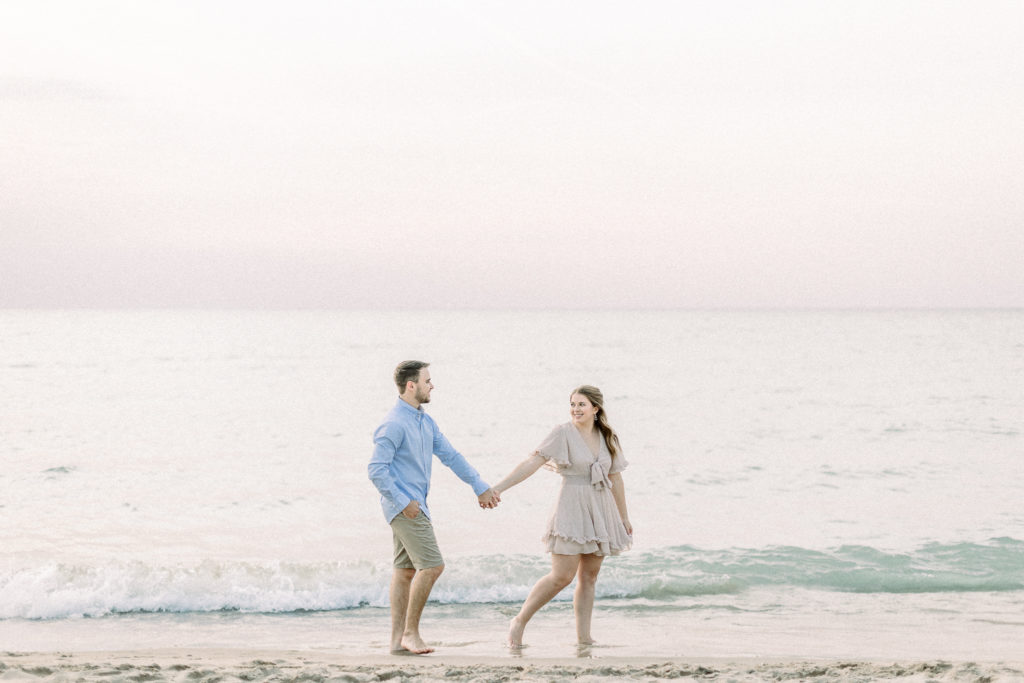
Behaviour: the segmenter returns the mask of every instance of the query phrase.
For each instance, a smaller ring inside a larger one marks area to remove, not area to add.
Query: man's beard
[[[422,391],[424,392],[417,391],[416,400],[420,403],[426,403],[430,402],[430,396],[429,391]]]

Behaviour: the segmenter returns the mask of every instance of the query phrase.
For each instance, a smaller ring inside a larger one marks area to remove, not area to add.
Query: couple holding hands
[[[368,468],[369,477],[380,493],[383,510],[393,532],[394,568],[390,588],[392,626],[391,649],[392,654],[424,654],[434,651],[419,635],[419,620],[433,586],[445,567],[426,506],[433,455],[473,488],[483,509],[497,507],[502,493],[529,477],[546,464],[563,477],[559,493],[542,540],[551,556],[551,571],[534,585],[517,615],[511,621],[507,642],[514,648],[522,647],[524,629],[532,616],[575,579],[574,609],[578,642],[583,646],[593,643],[590,632],[596,581],[604,558],[630,548],[632,537],[621,472],[628,465],[603,407],[603,396],[597,388],[586,384],[571,391],[569,422],[556,426],[534,451],[495,486],[489,486],[459,452],[455,450],[423,407],[433,389],[428,362],[407,361],[400,363],[393,374],[400,398],[374,434],[374,450]]]

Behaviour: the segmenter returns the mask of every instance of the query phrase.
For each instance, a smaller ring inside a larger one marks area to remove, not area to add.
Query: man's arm
[[[392,469],[392,464],[396,455],[400,436],[397,425],[386,423],[378,428],[374,436],[374,450],[368,466],[368,476],[381,495],[393,503],[397,509],[407,510],[411,503],[416,503],[398,489]]]
[[[500,500],[499,494],[495,491],[483,480],[479,474],[458,451],[454,448],[443,434],[435,426],[433,449],[434,454],[462,480],[471,485],[479,500],[481,507],[488,508],[496,507]]]

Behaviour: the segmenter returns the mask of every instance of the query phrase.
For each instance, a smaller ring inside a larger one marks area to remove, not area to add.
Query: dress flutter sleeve
[[[555,466],[564,467],[569,465],[568,441],[563,425],[559,425],[552,430],[536,449],[536,452]]]
[[[625,458],[620,445],[617,449],[617,454],[612,457],[612,463],[609,469],[609,473],[612,474],[621,472],[628,467],[628,462]]]

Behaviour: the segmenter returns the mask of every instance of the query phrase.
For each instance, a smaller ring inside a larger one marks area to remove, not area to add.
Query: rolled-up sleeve
[[[369,478],[382,496],[394,506],[399,511],[405,508],[412,499],[398,488],[392,467],[401,438],[401,429],[393,423],[385,423],[378,428],[374,435],[374,450],[368,466],[368,472]]]
[[[474,492],[478,496],[487,491],[490,487],[481,477],[479,473],[468,462],[450,443],[447,439],[435,426],[433,444],[433,452],[443,464],[453,471],[461,480],[471,485]]]

